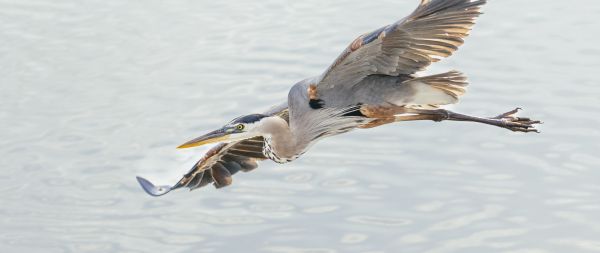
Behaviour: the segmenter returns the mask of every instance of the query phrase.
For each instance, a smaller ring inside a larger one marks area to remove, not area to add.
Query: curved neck
[[[284,160],[293,160],[304,151],[304,147],[298,143],[298,141],[295,135],[291,130],[287,121],[277,116],[271,116],[273,117],[268,117],[261,120],[261,135],[265,138],[268,145],[270,145],[271,151],[278,157]]]

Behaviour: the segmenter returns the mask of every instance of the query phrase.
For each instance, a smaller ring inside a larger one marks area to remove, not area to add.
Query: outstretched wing
[[[217,189],[232,184],[232,176],[240,171],[247,172],[252,170],[258,167],[258,162],[267,159],[263,154],[264,139],[261,137],[254,138],[230,143],[221,143],[210,149],[174,186],[156,186],[149,181],[141,177],[137,177],[138,182],[147,193],[153,196],[161,196],[175,189],[186,187],[192,190],[202,187],[212,183]],[[289,121],[288,116],[287,103],[274,107],[265,113],[267,115],[276,115]]]
[[[253,170],[258,166],[257,162],[266,159],[262,152],[264,141],[262,137],[259,137],[230,144],[222,143],[214,147],[206,153],[204,157],[195,164],[188,173],[187,172],[173,188],[187,187],[191,190],[199,188],[207,185],[213,183],[216,188],[220,188],[232,184],[232,176],[240,171],[247,172]]]
[[[463,43],[463,39],[467,37],[477,17],[481,14],[480,8],[487,0],[421,0],[421,3],[415,11],[407,17],[395,23],[360,36],[351,43],[329,68],[322,74],[317,83],[317,92],[321,93],[338,86],[353,86],[368,76],[375,74],[393,76],[414,74],[442,58],[450,56]]]

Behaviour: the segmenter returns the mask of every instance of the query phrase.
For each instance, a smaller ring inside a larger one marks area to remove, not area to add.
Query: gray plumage
[[[155,186],[147,180],[138,177],[138,181],[150,195],[159,196],[179,187],[194,189],[213,183],[218,188],[232,184],[232,176],[240,171],[250,171],[257,167],[257,161],[268,159],[281,163],[292,161],[307,151],[314,143],[323,138],[343,133],[359,128],[369,128],[400,121],[421,120],[448,120],[477,122],[506,128],[514,131],[529,132],[537,131],[532,126],[541,122],[514,116],[517,109],[491,118],[482,118],[464,115],[441,109],[440,106],[456,103],[465,92],[466,78],[462,73],[455,71],[434,75],[419,77],[415,73],[424,69],[432,63],[449,56],[463,43],[480,12],[480,7],[487,1],[483,0],[422,0],[417,9],[404,19],[360,36],[351,43],[323,74],[296,83],[290,90],[287,101],[261,114],[254,114],[238,117],[221,128],[183,144],[180,148],[192,147],[218,141],[224,141],[211,149],[175,186]]]

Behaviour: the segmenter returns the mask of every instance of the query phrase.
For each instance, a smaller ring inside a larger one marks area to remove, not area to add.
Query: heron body
[[[536,132],[535,125],[542,122],[514,116],[518,109],[489,118],[469,116],[443,109],[444,105],[457,103],[466,90],[467,79],[461,72],[453,71],[435,75],[421,76],[416,75],[431,64],[450,55],[462,45],[486,0],[422,0],[417,9],[404,19],[362,35],[352,41],[349,45],[323,74],[300,81],[291,87],[287,101],[263,113],[246,115],[235,119],[218,129],[183,144],[178,148],[188,148],[213,143],[221,142],[209,151],[173,186],[157,186],[138,176],[138,181],[146,192],[154,196],[159,196],[181,187],[196,189],[212,183],[218,188],[232,184],[232,175],[240,171],[250,171],[257,167],[257,161],[269,159],[279,163],[285,163],[297,159],[319,140],[360,128],[371,128],[399,121],[429,120],[440,121],[444,120],[477,122],[521,132]]]

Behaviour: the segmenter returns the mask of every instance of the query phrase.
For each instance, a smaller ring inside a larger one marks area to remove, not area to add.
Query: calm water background
[[[206,188],[193,192],[177,191],[159,199],[146,196],[134,179],[138,174],[162,184],[172,183],[202,155],[203,149],[175,150],[176,145],[219,126],[238,115],[261,111],[284,100],[292,83],[322,72],[346,45],[358,35],[397,20],[412,11],[418,1],[181,1],[99,1],[0,0],[0,252],[467,252],[600,252],[600,87],[597,74],[600,65],[598,44],[600,5],[599,1],[491,0],[471,37],[455,56],[432,67],[430,74],[458,68],[469,76],[472,86],[455,110],[489,117],[521,105],[527,114],[544,120],[543,133],[525,135],[476,124],[419,122],[392,125],[325,139],[298,161],[284,165],[265,162],[253,173],[236,175],[232,186],[219,190]]]

